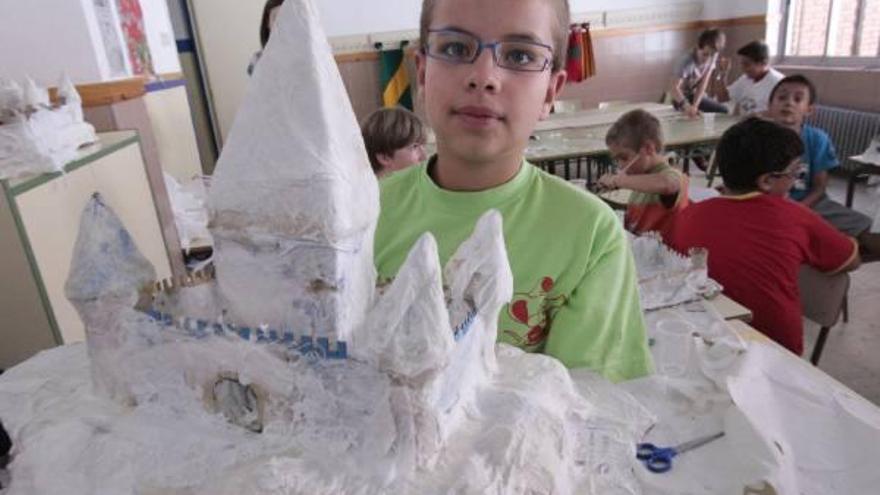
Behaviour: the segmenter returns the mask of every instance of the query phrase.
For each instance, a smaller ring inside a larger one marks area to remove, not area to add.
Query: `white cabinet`
[[[65,174],[47,174],[27,180],[4,181],[0,201],[0,346],[0,368],[8,368],[44,348],[84,340],[84,328],[75,310],[65,297],[63,289],[69,270],[74,245],[78,234],[80,214],[93,193],[99,192],[124,223],[141,251],[153,264],[160,279],[172,276],[170,265],[137,134],[133,130],[99,134],[99,143],[81,150],[79,158],[65,166]]]

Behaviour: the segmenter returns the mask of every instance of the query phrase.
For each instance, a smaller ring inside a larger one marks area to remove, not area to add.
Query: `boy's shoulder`
[[[418,182],[422,174],[424,174],[427,163],[423,162],[392,173],[379,180],[379,185],[381,194],[392,193],[404,189],[412,187]]]
[[[772,82],[774,86],[780,81],[785,78],[785,74],[784,74],[773,67],[768,68],[768,74],[764,77],[768,80]]]
[[[539,168],[535,167],[535,177],[536,185],[542,193],[550,196],[555,200],[565,203],[581,204],[589,208],[610,209],[604,201],[594,194],[576,185],[561,177],[549,173]]]
[[[826,131],[818,127],[806,123],[802,125],[801,136],[805,143],[809,143],[810,141],[821,142],[830,141],[830,137]]]
[[[696,216],[710,219],[733,218],[740,218],[740,214],[730,218],[731,212],[740,211],[753,211],[754,215],[748,216],[749,222],[758,224],[773,217],[789,217],[793,215],[809,214],[813,213],[809,208],[784,196],[777,196],[756,191],[735,196],[720,196],[693,203],[684,209],[682,213],[690,217]]]
[[[530,203],[536,207],[545,210],[543,214],[560,222],[560,226],[570,226],[575,224],[593,226],[589,230],[596,230],[613,229],[619,222],[617,216],[609,205],[595,194],[579,187],[562,178],[536,168],[534,181],[529,199]]]

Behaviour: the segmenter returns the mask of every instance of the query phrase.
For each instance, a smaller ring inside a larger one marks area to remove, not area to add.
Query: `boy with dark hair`
[[[689,117],[695,117],[699,112],[716,113],[727,113],[727,107],[708,97],[706,93],[713,72],[716,68],[719,54],[725,48],[726,40],[725,34],[716,28],[704,30],[699,36],[697,46],[687,53],[675,64],[670,90],[675,108],[682,111]]]
[[[361,131],[372,168],[377,177],[381,178],[393,172],[398,171],[426,160],[425,147],[426,133],[423,123],[415,113],[401,107],[379,109],[370,114],[361,124]]]
[[[730,67],[730,63],[719,63],[719,79],[722,83],[719,87],[717,93],[718,101],[723,102],[733,101],[734,105],[734,115],[746,115],[760,113],[766,111],[768,107],[770,94],[778,82],[783,79],[784,75],[770,66],[769,61],[769,48],[763,41],[755,40],[741,47],[737,52],[742,75],[728,87],[725,83]]]
[[[716,150],[716,158],[727,190],[725,195],[694,204],[681,213],[672,230],[669,243],[681,253],[697,247],[708,249],[708,274],[724,286],[724,293],[753,310],[753,326],[799,356],[804,350],[800,300],[797,280],[800,266],[806,264],[828,273],[853,270],[860,264],[859,253],[854,239],[845,236],[809,209],[788,199],[787,194],[801,167],[800,160],[804,147],[796,132],[766,120],[752,117],[726,130]]]
[[[771,92],[768,116],[776,122],[791,129],[799,134],[805,147],[803,162],[805,166],[803,174],[796,179],[790,192],[791,198],[811,208],[842,232],[857,239],[865,261],[875,261],[880,259],[880,234],[869,232],[873,221],[868,216],[844,206],[826,196],[826,189],[829,178],[828,171],[840,165],[832,142],[827,134],[822,130],[805,123],[805,118],[811,114],[818,96],[814,84],[803,75],[797,74],[782,79]]]
[[[537,121],[547,118],[566,77],[564,64],[570,19],[568,0],[425,0],[422,5],[420,50],[416,56],[418,93],[436,138],[437,152],[428,162],[394,174],[380,183],[382,208],[376,233],[375,258],[380,277],[394,277],[416,239],[428,230],[436,237],[441,263],[445,264],[459,244],[470,235],[477,219],[489,209],[497,209],[503,217],[505,241],[514,282],[514,297],[499,315],[498,339],[528,351],[549,354],[569,367],[587,367],[614,381],[647,375],[652,367],[639,300],[634,263],[622,227],[613,212],[599,199],[525,162],[523,153]]]
[[[655,230],[665,237],[677,213],[688,205],[688,181],[685,175],[670,166],[662,154],[663,140],[661,124],[657,118],[644,110],[636,109],[623,115],[607,130],[606,141],[611,157],[618,165],[618,172],[599,177],[599,186],[608,189],[631,189],[633,193],[629,199],[625,216],[625,225],[628,230],[636,234]]]

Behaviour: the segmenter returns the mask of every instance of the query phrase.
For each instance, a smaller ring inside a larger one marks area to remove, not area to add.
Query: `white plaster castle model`
[[[310,0],[285,1],[270,43],[255,74],[220,161],[211,192],[212,232],[216,241],[216,281],[162,292],[146,313],[136,308],[141,288],[153,282],[156,274],[108,206],[96,196],[85,209],[65,292],[85,323],[93,391],[55,393],[55,397],[87,393],[90,399],[4,419],[18,435],[10,493],[316,494],[327,493],[441,493],[632,494],[640,492],[631,469],[642,410],[628,396],[593,376],[577,385],[557,360],[496,343],[497,312],[512,295],[512,278],[505,250],[500,213],[487,211],[444,268],[440,266],[435,240],[428,232],[415,243],[394,281],[377,289],[371,250],[379,206],[377,188],[346,93]],[[81,454],[49,455],[69,448]]]
[[[61,77],[58,89],[58,106],[51,106],[47,90],[37,86],[33,79],[27,78],[23,89],[16,81],[0,78],[0,179],[20,178],[45,173],[61,171],[65,164],[75,159],[77,148],[96,141],[95,128],[83,120],[82,103],[79,94],[67,75]]]

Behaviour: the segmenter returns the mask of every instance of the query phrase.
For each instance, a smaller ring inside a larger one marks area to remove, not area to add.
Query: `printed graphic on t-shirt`
[[[755,112],[758,106],[757,102],[754,98],[750,97],[745,97],[740,101],[740,105],[741,113],[745,114],[749,114]]]
[[[555,284],[554,280],[550,277],[543,277],[541,281],[528,292],[520,292],[514,293],[511,303],[507,306],[507,314],[516,325],[514,329],[506,328],[502,330],[502,334],[518,346],[527,350],[534,350],[544,342],[555,314],[566,301],[565,295],[550,296],[549,294]]]

